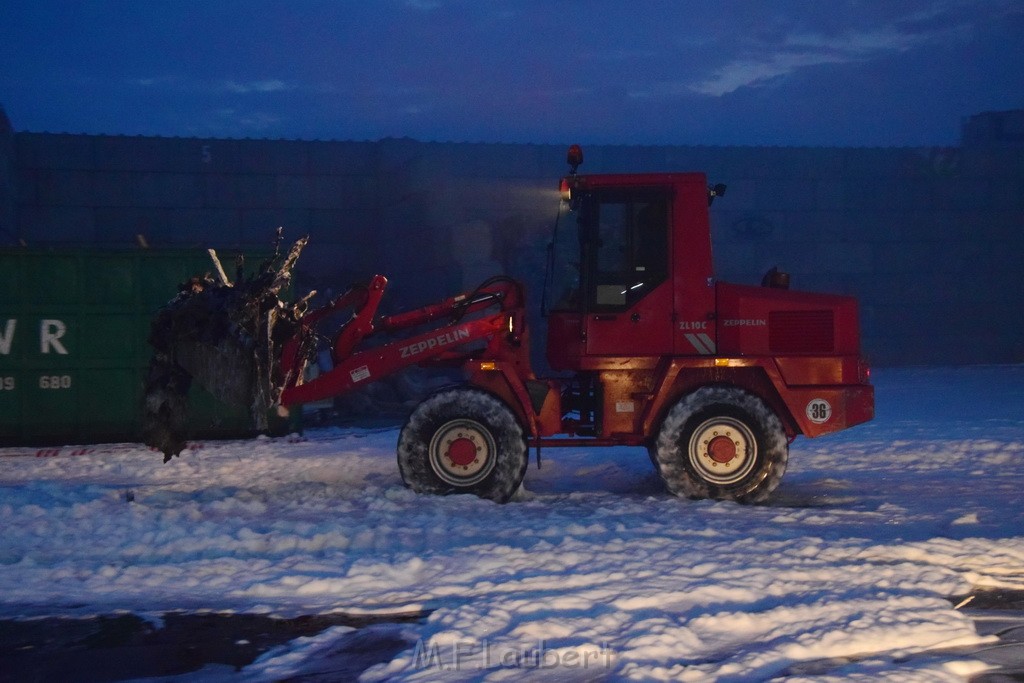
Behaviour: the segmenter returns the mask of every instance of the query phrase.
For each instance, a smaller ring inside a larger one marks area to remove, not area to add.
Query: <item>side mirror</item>
[[[719,183],[708,188],[708,205],[711,205],[715,197],[724,196],[727,188],[726,184]]]

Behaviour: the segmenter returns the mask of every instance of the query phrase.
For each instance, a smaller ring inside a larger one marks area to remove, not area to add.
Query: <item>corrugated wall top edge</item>
[[[79,247],[64,245],[26,247],[7,245],[0,245],[0,256],[21,255],[30,257],[47,256],[79,256],[83,257],[136,255],[144,257],[207,257],[206,248],[170,247],[161,247],[145,249],[131,248],[98,248],[94,246]],[[249,246],[226,246],[214,248],[221,260],[226,256],[234,257],[241,249],[247,256],[266,258],[270,256],[269,249],[265,251]]]
[[[422,140],[406,137],[386,137],[377,139],[305,138],[201,137],[183,136],[104,134],[39,131],[16,131],[14,137],[81,137],[99,139],[123,139],[228,142],[286,142],[309,143],[338,143],[368,145],[387,143],[402,143],[428,145],[491,146],[518,147],[567,147],[572,143],[533,142],[434,140]],[[675,144],[642,144],[589,142],[583,146],[607,149],[678,149],[723,150],[735,149],[746,150],[928,150],[938,148],[954,148],[960,145],[860,145],[854,146],[806,145],[757,145]]]

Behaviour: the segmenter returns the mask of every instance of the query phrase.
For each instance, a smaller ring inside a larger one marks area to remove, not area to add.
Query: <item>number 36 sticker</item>
[[[821,424],[827,422],[830,418],[832,414],[832,408],[828,401],[819,398],[813,400],[808,403],[805,411],[808,418],[812,422],[816,424]]]

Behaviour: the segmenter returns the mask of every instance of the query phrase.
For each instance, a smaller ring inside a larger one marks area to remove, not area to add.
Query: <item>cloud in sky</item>
[[[405,5],[416,10],[427,11],[436,10],[441,6],[441,2],[438,0],[405,0]]]
[[[244,83],[233,81],[228,81],[224,82],[223,87],[230,92],[239,94],[280,92],[294,89],[294,86],[290,86],[278,79],[272,79],[268,80],[255,81]]]
[[[789,74],[802,67],[847,61],[836,55],[820,54],[791,54],[780,53],[759,60],[749,59],[740,59],[727,64],[716,71],[706,80],[689,84],[683,88],[676,86],[661,91],[678,94],[687,91],[703,95],[719,96],[731,93],[743,87],[762,85],[772,79]]]
[[[791,74],[801,68],[833,64],[843,64],[867,60],[906,50],[929,40],[923,36],[900,33],[890,28],[868,32],[850,33],[830,38],[820,34],[791,35],[780,45],[767,48],[755,56],[740,56],[718,68],[706,79],[688,84],[685,89],[701,95],[719,96],[731,93],[743,87],[764,85],[773,79]]]
[[[205,79],[192,79],[181,76],[156,76],[154,77],[142,77],[127,79],[127,83],[144,88],[163,89],[174,91],[204,91],[237,94],[252,94],[286,92],[298,89],[303,86],[291,83],[287,83],[279,79],[252,80],[248,81],[226,80],[213,81]]]
[[[743,87],[764,85],[770,81],[807,67],[868,61],[935,43],[957,42],[971,35],[970,19],[960,19],[955,12],[947,16],[952,9],[959,9],[970,3],[938,3],[925,11],[914,11],[883,24],[851,29],[836,33],[812,32],[796,32],[783,35],[775,44],[762,44],[755,50],[747,50],[757,55],[742,54],[716,69],[708,78],[689,84],[688,89],[698,94],[719,96],[731,93]],[[948,21],[937,21],[945,16]]]

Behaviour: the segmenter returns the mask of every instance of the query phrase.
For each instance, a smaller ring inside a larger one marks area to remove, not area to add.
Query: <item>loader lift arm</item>
[[[515,360],[528,363],[528,351],[521,343],[525,328],[524,293],[520,283],[508,277],[491,278],[472,291],[447,298],[440,302],[407,312],[377,317],[377,311],[388,282],[384,275],[375,275],[368,285],[355,287],[324,306],[302,316],[298,330],[281,351],[281,366],[286,378],[279,402],[284,407],[332,398],[412,366],[426,364],[459,365],[471,359]],[[354,314],[336,335],[331,350],[334,368],[308,381],[303,381],[303,367],[315,347],[316,325],[329,316],[348,308],[354,309]],[[447,323],[395,341],[359,349],[362,344],[376,334],[398,334],[446,318]]]

